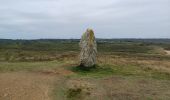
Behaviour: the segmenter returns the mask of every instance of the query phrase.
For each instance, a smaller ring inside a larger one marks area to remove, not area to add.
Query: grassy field
[[[79,64],[79,57],[78,59],[79,51],[78,40],[10,40],[0,40],[0,100],[170,100],[170,55],[166,52],[170,50],[170,44],[169,40],[153,40],[121,39],[116,40],[98,40],[98,56],[96,68],[92,68],[89,70],[83,70],[77,67]]]

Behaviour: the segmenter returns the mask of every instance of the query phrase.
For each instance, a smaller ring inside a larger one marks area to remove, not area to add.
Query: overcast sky
[[[82,33],[88,28],[94,29],[97,38],[170,38],[170,0],[0,0],[0,38],[17,39],[28,39],[51,38],[80,38]]]

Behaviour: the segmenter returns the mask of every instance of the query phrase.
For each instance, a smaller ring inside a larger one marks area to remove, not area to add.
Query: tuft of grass
[[[82,90],[81,88],[70,88],[69,90],[68,88],[67,94],[66,92],[67,98],[71,99],[72,98],[80,98]]]

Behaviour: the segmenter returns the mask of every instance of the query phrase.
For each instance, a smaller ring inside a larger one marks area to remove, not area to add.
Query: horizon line
[[[9,40],[60,40],[64,39],[65,40],[69,40],[74,39],[72,40],[76,39],[74,40],[80,39],[82,38],[35,38],[31,39],[21,38],[11,39],[13,38],[0,38],[0,40],[4,40],[2,39],[6,40],[4,39]],[[170,38],[95,38],[98,39],[170,39]]]

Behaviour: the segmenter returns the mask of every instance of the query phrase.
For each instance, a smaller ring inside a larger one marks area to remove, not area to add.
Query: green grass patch
[[[162,72],[160,72],[160,71],[145,67],[140,66],[128,65],[124,66],[120,66],[116,65],[117,66],[111,65],[98,65],[95,67],[90,68],[87,70],[88,69],[83,69],[80,67],[71,67],[71,69],[70,70],[78,74],[75,75],[78,77],[92,77],[101,78],[107,76],[116,75],[121,76],[125,76],[130,77],[128,76],[137,77],[152,78],[157,79],[170,80],[170,73]]]
[[[74,73],[78,73],[76,74],[82,76],[86,76],[89,77],[87,76],[94,77],[101,77],[109,75],[112,75],[113,73],[113,69],[109,67],[105,67],[97,65],[93,66],[95,67],[87,68],[83,68],[79,66],[74,67],[76,66],[71,67],[71,71],[76,72]]]

